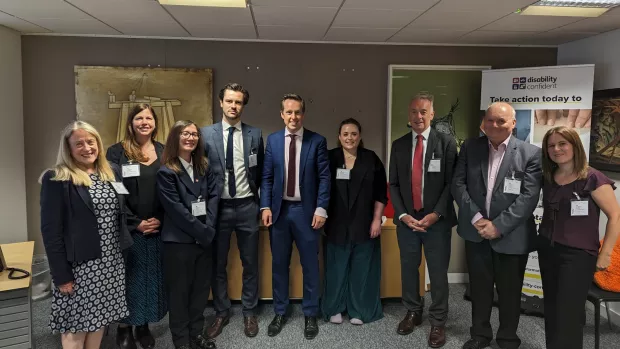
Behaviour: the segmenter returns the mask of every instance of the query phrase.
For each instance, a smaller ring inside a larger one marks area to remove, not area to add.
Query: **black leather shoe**
[[[490,343],[486,342],[482,342],[476,339],[470,339],[463,345],[462,349],[481,349],[486,348],[490,346]]]
[[[141,326],[137,326],[135,331],[136,339],[140,344],[140,346],[144,349],[153,349],[155,346],[155,340],[150,331],[148,324],[146,324]]]
[[[272,337],[278,335],[281,331],[283,327],[286,322],[286,318],[282,315],[276,314],[271,323],[269,324],[268,329],[268,336]]]
[[[183,345],[179,347],[176,347],[176,349],[191,349],[193,348],[189,345]]]
[[[126,327],[117,326],[117,332],[116,343],[120,349],[137,349],[137,348],[133,334],[133,330],[132,326]]]
[[[215,341],[214,339],[208,339],[202,336],[203,335],[199,335],[191,339],[191,347],[194,349],[214,349],[216,348]]]
[[[305,324],[304,335],[306,339],[310,340],[315,338],[318,334],[319,330],[317,322],[317,318],[312,316],[306,316],[305,319]]]

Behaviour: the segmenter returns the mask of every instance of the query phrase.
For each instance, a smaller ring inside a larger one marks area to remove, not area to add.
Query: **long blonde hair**
[[[71,147],[69,143],[69,139],[74,131],[79,130],[84,130],[94,137],[96,141],[98,149],[98,154],[95,163],[96,171],[102,181],[115,181],[115,176],[109,163],[103,153],[104,150],[101,138],[97,130],[91,125],[83,121],[74,121],[67,125],[62,132],[59,147],[56,164],[54,168],[55,175],[51,180],[60,181],[70,181],[75,185],[91,186],[92,182],[87,172],[84,171],[78,167],[71,154]]]

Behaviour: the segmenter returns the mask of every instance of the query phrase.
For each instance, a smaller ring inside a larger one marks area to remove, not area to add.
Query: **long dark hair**
[[[197,141],[197,145],[191,155],[193,165],[196,171],[202,176],[207,172],[208,162],[205,154],[204,145],[202,141],[202,136],[199,128],[193,121],[187,120],[180,120],[175,123],[169,133],[162,157],[162,162],[164,165],[178,174],[182,172],[182,167],[179,158],[179,152],[180,136],[184,129],[192,125],[196,127],[199,136]]]
[[[554,174],[558,166],[549,156],[548,142],[551,135],[558,134],[573,146],[573,153],[574,173],[577,174],[577,179],[583,179],[587,178],[588,170],[589,167],[585,150],[578,133],[574,129],[563,126],[556,126],[556,127],[549,129],[544,136],[542,143],[542,169],[544,178],[550,183],[554,183]]]
[[[137,142],[133,127],[133,121],[137,114],[145,110],[149,110],[153,116],[155,127],[151,135],[151,140],[154,144],[157,135],[158,127],[158,118],[154,110],[150,104],[140,103],[135,106],[128,115],[126,123],[126,130],[124,138],[121,143],[128,159],[139,162],[148,162],[149,160],[148,156],[144,155],[139,144]]]
[[[350,118],[343,120],[340,124],[338,134],[339,136],[344,125],[355,125],[358,129],[358,131],[361,138],[362,133],[362,129],[361,125],[356,119],[352,118]],[[363,141],[360,137],[360,141],[358,147],[359,148],[364,148]],[[337,146],[341,148],[343,146],[340,142],[339,137],[337,141]]]

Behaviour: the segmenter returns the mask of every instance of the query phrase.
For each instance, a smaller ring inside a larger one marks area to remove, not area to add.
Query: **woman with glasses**
[[[215,348],[214,340],[203,338],[204,311],[208,301],[212,271],[212,241],[215,235],[215,228],[220,191],[214,175],[209,169],[200,132],[196,125],[190,121],[177,121],[169,133],[162,159],[163,165],[157,173],[158,192],[164,211],[164,217],[161,235],[164,246],[164,273],[169,305],[169,325],[174,346],[178,349],[200,349]]]
[[[166,295],[164,291],[162,262],[161,258],[162,250],[161,238],[159,233],[163,212],[157,195],[156,184],[156,176],[165,145],[155,141],[158,130],[158,118],[152,107],[148,104],[139,103],[132,109],[127,120],[124,140],[109,147],[106,156],[109,161],[122,168],[123,182],[129,193],[126,198],[128,207],[134,215],[128,216],[127,224],[134,241],[126,257],[127,301],[130,313],[118,327],[116,342],[121,349],[136,349],[136,338],[143,349],[151,349],[155,347],[155,341],[147,324],[159,322],[167,313]],[[135,326],[135,339],[132,327]]]

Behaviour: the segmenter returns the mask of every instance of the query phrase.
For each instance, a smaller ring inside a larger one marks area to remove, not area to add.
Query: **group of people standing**
[[[121,349],[154,348],[156,342],[148,327],[167,315],[175,349],[215,348],[215,339],[229,323],[232,315],[228,289],[227,263],[232,231],[236,234],[243,270],[242,306],[244,334],[251,338],[258,334],[257,306],[259,295],[259,225],[268,226],[272,260],[274,318],[266,329],[269,336],[277,336],[288,321],[289,269],[293,241],[298,249],[303,272],[304,337],[311,340],[319,334],[318,317],[338,325],[346,315],[355,326],[383,318],[380,295],[382,215],[388,200],[387,178],[384,165],[376,153],[363,147],[361,123],[349,118],[339,124],[337,147],[328,151],[326,138],[304,127],[305,101],[297,94],[287,94],[281,99],[280,112],[285,128],[263,139],[261,130],[240,121],[250,95],[240,84],[230,83],[218,93],[223,121],[203,128],[190,121],[177,121],[170,131],[165,145],[155,141],[158,128],[156,112],[147,104],[137,104],[127,119],[125,140],[108,148],[105,157],[99,132],[83,121],[72,122],[62,133],[56,166],[43,174],[41,194],[41,229],[54,283],[50,328],[61,335],[63,348],[99,348],[105,326],[118,322],[117,343]],[[411,334],[422,321],[424,304],[419,292],[419,273],[423,247],[432,286],[428,320],[431,326],[427,345],[437,349],[445,344],[449,294],[447,274],[451,250],[452,227],[465,239],[472,300],[472,328],[464,349],[488,348],[493,337],[490,319],[495,284],[499,295],[500,326],[495,340],[503,348],[519,348],[520,341],[516,333],[519,320],[521,288],[528,254],[538,248],[545,296],[547,348],[581,348],[583,304],[596,267],[606,268],[620,228],[620,210],[613,194],[614,182],[588,166],[577,132],[565,127],[552,128],[544,138],[542,150],[511,135],[516,122],[514,109],[506,103],[495,103],[487,109],[482,128],[486,135],[463,143],[459,155],[454,138],[429,127],[434,116],[433,95],[417,94],[408,107],[410,132],[392,143],[389,168],[389,188],[400,251],[403,303],[408,311],[396,330],[401,335]],[[325,233],[325,272],[321,291],[318,255],[322,228]],[[604,244],[599,252],[598,223],[600,209],[609,217]],[[545,213],[537,235],[533,215],[542,188]],[[204,314],[212,290],[215,320],[205,326]]]

